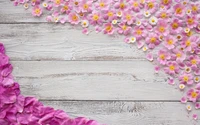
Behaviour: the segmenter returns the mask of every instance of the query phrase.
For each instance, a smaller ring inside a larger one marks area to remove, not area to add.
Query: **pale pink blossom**
[[[121,10],[126,10],[128,6],[126,0],[118,0],[114,5],[115,8]]]
[[[131,29],[132,28],[124,23],[120,23],[118,24],[119,28],[117,30],[119,34],[122,34],[126,35],[130,34]]]
[[[135,17],[132,15],[134,14],[129,11],[124,11],[122,16],[122,20],[121,18],[122,22],[129,24],[128,25],[134,24],[132,23],[135,21]]]
[[[72,12],[68,15],[68,21],[72,24],[76,24],[76,25],[80,22],[80,18],[79,17],[76,13]]]
[[[60,11],[62,12],[60,13],[64,13],[69,14],[71,12],[72,8],[71,4],[70,4],[67,2],[65,2],[62,6]]]
[[[191,85],[193,84],[193,75],[191,74],[181,73],[183,74],[180,74],[179,78],[180,84],[184,84]]]
[[[175,18],[171,20],[170,27],[170,33],[173,34],[177,34],[181,32],[183,28],[182,29],[183,22],[177,18]]]
[[[112,35],[114,32],[114,28],[112,24],[113,23],[108,23],[104,25],[104,29],[103,30],[104,34],[107,34]]]
[[[157,26],[156,26],[155,30],[157,34],[165,36],[169,35],[168,24],[165,20],[158,20]]]
[[[176,44],[177,40],[178,39],[176,39],[172,36],[168,35],[170,36],[166,36],[165,40],[164,38],[164,43],[163,43],[166,48],[170,50],[174,48]]]
[[[92,10],[92,6],[93,0],[83,0],[79,3],[81,4],[79,5],[81,9],[80,8],[81,12],[85,13],[83,12],[91,12]]]
[[[183,62],[186,58],[186,54],[182,51],[178,49],[173,49],[172,52],[173,50],[172,56],[171,54],[172,59],[178,62]]]
[[[187,16],[186,19],[187,27],[191,28],[191,29],[197,26],[198,24],[198,20],[197,20],[195,15],[191,15],[193,16]]]
[[[99,10],[109,10],[110,6],[112,2],[112,0],[98,0],[98,2],[94,3],[95,8]]]
[[[89,20],[90,24],[95,25],[102,25],[103,21],[102,18],[103,18],[101,13],[96,11],[93,11],[89,16]]]
[[[185,7],[181,4],[177,4],[173,6],[174,11],[174,15],[178,17],[179,19],[179,17],[182,18],[185,14]]]
[[[42,10],[39,6],[35,6],[32,11],[32,15],[35,16],[40,17],[43,11]]]
[[[165,65],[167,63],[167,59],[168,61],[171,57],[169,53],[165,50],[159,50],[158,52],[158,56],[157,60],[160,64]]]
[[[146,38],[145,40],[148,45],[149,48],[152,49],[153,49],[160,44],[160,42],[158,38],[158,35],[155,33],[149,33],[149,34]]]
[[[187,97],[189,101],[196,102],[200,96],[200,91],[199,90],[191,89],[187,91]]]
[[[173,61],[169,61],[166,63],[166,67],[164,69],[165,73],[166,73],[170,75],[174,75],[179,73],[179,67],[177,63],[178,62]]]
[[[141,40],[141,39],[146,37],[147,35],[147,31],[145,29],[143,25],[139,26],[135,26],[133,30],[133,35],[138,39],[136,40]]]

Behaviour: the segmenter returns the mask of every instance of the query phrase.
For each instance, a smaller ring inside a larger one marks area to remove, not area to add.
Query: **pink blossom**
[[[172,0],[161,0],[161,4],[168,8],[170,8],[172,5]]]
[[[146,37],[146,40],[145,40],[148,45],[149,48],[152,49],[153,49],[160,44],[160,42],[157,36],[159,36],[155,33],[149,33],[148,37]]]
[[[126,0],[118,0],[114,5],[114,6],[116,9],[125,10],[127,9],[127,4]]]
[[[86,12],[91,12],[92,10],[92,6],[93,0],[82,0],[80,4],[81,9],[80,9],[83,13]]]
[[[54,7],[58,7],[62,5],[61,4],[63,3],[63,0],[53,0],[54,4]]]
[[[190,67],[194,70],[195,70],[199,67],[197,67],[200,63],[200,61],[199,56],[195,55],[191,55],[188,57],[188,61],[186,63],[187,66]]]
[[[134,20],[135,22],[134,18],[136,18],[132,16],[134,15],[129,11],[124,11],[122,16],[122,20],[123,22],[128,24],[129,25],[133,24]]]
[[[32,6],[39,5],[40,4],[40,0],[31,0],[31,4]]]
[[[181,103],[187,103],[187,98],[186,97],[182,97],[181,99]]]
[[[185,8],[184,10],[185,7],[181,4],[177,4],[173,6],[173,7],[175,14],[174,15],[181,18],[185,15]]]
[[[82,33],[87,35],[88,34],[89,34],[88,28],[84,28],[82,31]]]
[[[146,0],[145,9],[151,12],[152,13],[153,13],[158,10],[159,6],[159,5],[156,0]]]
[[[198,119],[198,115],[197,114],[193,114],[192,116],[194,120],[197,120]]]
[[[200,5],[197,1],[196,3],[191,3],[191,7],[190,7],[192,11],[193,14],[196,14],[200,12]]]
[[[102,25],[103,22],[101,13],[94,11],[89,15],[89,20],[90,24],[95,25]]]
[[[169,60],[171,58],[168,52],[164,50],[159,50],[158,52],[158,56],[157,60],[160,64],[164,65],[168,62],[166,61]]]
[[[184,49],[186,51],[190,51],[188,52],[192,51],[192,50],[196,45],[198,38],[198,36],[193,36],[195,35],[191,36],[190,38],[184,37],[181,43],[181,45]]]
[[[193,76],[194,75],[190,74],[182,73],[184,74],[180,74],[179,78],[180,84],[188,84],[189,85],[193,84]]]
[[[147,32],[145,30],[144,26],[140,25],[142,26],[135,26],[133,30],[133,35],[138,39],[136,40],[141,40],[141,39],[146,37],[147,36]]]
[[[111,21],[115,19],[117,19],[116,13],[115,10],[111,9],[107,10],[104,11],[105,15],[104,13],[103,16],[104,20]]]
[[[118,30],[117,30],[119,34],[123,34],[126,35],[130,34],[131,28],[132,27],[128,26],[124,23],[119,23],[118,26],[119,26]]]
[[[61,11],[60,9],[61,13],[64,13],[69,14],[71,12],[72,8],[71,4],[70,4],[67,2],[65,2],[63,6],[62,4]]]
[[[173,49],[172,52],[173,50],[172,59],[178,62],[183,62],[186,58],[186,54],[182,51],[178,49]]]
[[[133,11],[138,12],[139,12],[142,7],[143,7],[139,1],[131,0],[128,2],[130,4],[128,5],[132,7],[130,7]]]
[[[170,18],[172,15],[172,11],[168,9],[166,10],[165,8],[164,10],[158,11],[156,12],[155,16],[160,19],[167,21],[165,22],[170,22]]]
[[[198,83],[195,87],[195,89],[200,90],[200,83]]]
[[[168,50],[169,48],[169,50],[174,48],[177,41],[177,39],[176,39],[172,36],[166,36],[165,40],[164,41],[164,45]]]
[[[170,75],[174,75],[179,73],[179,67],[177,63],[178,62],[172,61],[168,61],[170,62],[167,62],[166,66],[168,66],[164,68],[165,73],[166,73]]]
[[[188,27],[192,29],[193,28],[197,26],[198,24],[198,20],[197,22],[196,16],[192,15],[193,16],[187,16],[186,20],[187,26]]]
[[[94,3],[96,9],[101,10],[109,10],[110,6],[110,5],[112,2],[112,0],[98,0],[98,2]]]
[[[176,34],[181,32],[183,28],[181,26],[183,25],[182,21],[176,18],[174,20],[173,18],[170,24],[170,31],[172,34]]]
[[[168,25],[166,21],[164,20],[158,20],[157,26],[156,29],[156,33],[162,35],[167,36],[169,34],[169,30],[166,29],[168,29]]]
[[[38,6],[35,6],[32,11],[32,15],[35,16],[40,17],[42,13],[42,9]]]
[[[80,22],[80,18],[79,17],[76,13],[72,12],[68,15],[68,21],[72,24],[78,24]]]
[[[158,66],[156,66],[154,67],[155,73],[158,73],[160,71],[160,67]]]
[[[114,32],[114,28],[112,24],[110,23],[108,23],[104,25],[104,29],[103,30],[104,34],[107,34],[112,35]]]
[[[198,90],[191,89],[187,91],[187,97],[189,101],[196,102],[200,96],[200,91]]]

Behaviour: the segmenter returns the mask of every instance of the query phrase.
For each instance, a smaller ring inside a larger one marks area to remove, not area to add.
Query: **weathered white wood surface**
[[[42,99],[55,99],[60,100],[64,99],[77,100],[174,100],[178,101],[182,95],[179,91],[172,86],[167,84],[167,80],[164,74],[155,75],[154,72],[153,65],[147,61],[136,60],[134,61],[14,61],[13,63],[15,68],[14,71],[14,75],[21,84],[23,89],[24,94],[29,94],[34,95]]]
[[[5,45],[8,54],[11,58],[14,69],[14,75],[17,81],[21,84],[22,94],[35,96],[42,100],[47,105],[64,110],[70,115],[74,117],[81,116],[85,116],[97,120],[102,123],[110,125],[193,125],[198,123],[190,119],[185,109],[185,105],[180,104],[179,99],[183,94],[174,86],[167,85],[167,76],[163,73],[156,75],[154,74],[153,65],[144,59],[144,53],[136,49],[136,47],[123,43],[123,38],[119,36],[113,37],[109,37],[105,35],[92,33],[88,36],[83,35],[79,29],[68,25],[46,24],[44,18],[35,18],[31,16],[30,10],[24,11],[23,7],[13,7],[12,3],[8,0],[0,0],[0,39]]]

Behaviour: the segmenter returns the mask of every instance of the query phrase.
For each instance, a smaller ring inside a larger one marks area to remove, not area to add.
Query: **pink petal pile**
[[[25,9],[31,8],[32,16],[39,17],[45,12],[49,14],[46,18],[47,22],[63,23],[69,23],[72,25],[78,25],[82,26],[84,34],[89,34],[89,26],[95,27],[95,31],[110,35],[115,35],[117,34],[125,36],[124,40],[126,43],[135,44],[138,48],[143,50],[147,54],[146,57],[149,61],[154,62],[155,66],[155,72],[157,73],[162,69],[165,73],[169,75],[169,84],[174,84],[176,80],[180,81],[176,83],[181,91],[185,92],[185,96],[180,99],[183,104],[190,100],[195,105],[187,105],[186,107],[189,112],[194,107],[200,110],[200,105],[197,101],[200,97],[200,60],[199,56],[200,52],[200,0],[15,0],[13,5],[23,5]],[[195,120],[198,115],[193,115]],[[4,81],[10,81],[10,77]],[[11,68],[7,67],[9,71]],[[151,54],[156,52],[156,54]]]
[[[9,62],[9,57],[5,54],[5,50],[3,44],[0,43],[0,125],[100,125],[100,124],[93,120],[89,120],[89,119],[83,117],[79,117],[74,119],[69,117],[64,111],[60,110],[56,110],[51,107],[47,107],[45,106],[35,98],[33,97],[26,97],[20,94],[20,90],[19,85],[18,83],[14,82],[12,74],[11,74],[13,69],[12,65]]]

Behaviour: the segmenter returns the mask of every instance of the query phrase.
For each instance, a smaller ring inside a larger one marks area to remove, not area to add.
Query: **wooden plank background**
[[[101,34],[97,34],[93,32],[87,36],[81,33],[80,27],[73,27],[68,24],[64,25],[51,23],[45,23],[44,18],[35,18],[31,16],[30,10],[24,11],[23,7],[14,7],[10,1],[6,0],[0,0],[0,39],[5,45],[8,54],[14,67],[14,74],[16,81],[20,82],[22,93],[26,95],[35,96],[47,105],[64,110],[72,117],[83,116],[97,120],[102,123],[110,125],[183,125],[198,124],[199,121],[193,121],[185,109],[185,105],[180,104],[179,99],[183,96],[183,92],[179,92],[175,84],[174,86],[167,85],[167,77],[164,73],[158,74],[154,74],[154,67],[152,63],[145,60],[143,52],[136,47],[123,43],[123,37],[119,36],[111,37]]]

